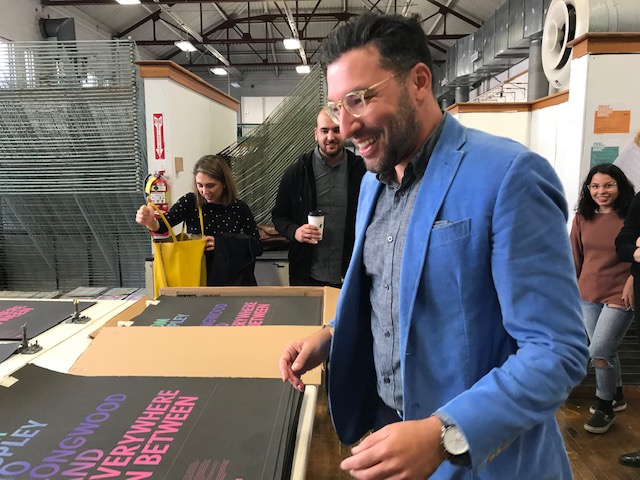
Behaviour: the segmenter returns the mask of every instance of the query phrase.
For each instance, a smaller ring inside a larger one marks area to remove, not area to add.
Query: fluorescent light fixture
[[[287,39],[283,39],[284,48],[288,50],[292,50],[299,49],[300,47],[300,42],[298,39],[294,38],[285,38]]]
[[[117,2],[118,3],[122,5],[134,5],[141,4],[141,1],[139,0],[116,0]]]
[[[227,72],[225,68],[219,67],[214,67],[216,68],[211,68],[210,70],[214,75],[225,76],[227,75]]]
[[[306,74],[310,72],[310,66],[308,65],[297,65],[296,68],[297,73],[302,74]]]
[[[177,41],[173,44],[181,50],[187,52],[193,52],[197,51],[197,49],[191,42],[184,40],[179,40],[181,41]]]
[[[241,86],[239,82],[231,82],[230,85],[235,88],[241,88]]]

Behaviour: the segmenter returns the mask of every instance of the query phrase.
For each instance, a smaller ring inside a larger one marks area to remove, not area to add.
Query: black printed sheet
[[[138,479],[153,478],[194,480],[199,479],[267,480],[289,478],[301,395],[279,379],[182,378],[166,377],[84,377],[57,373],[32,365],[27,365],[14,374],[20,380],[9,388],[0,388],[0,478],[39,478],[62,479],[117,478]]]
[[[70,318],[75,314],[76,308],[72,301],[35,301],[34,300],[0,300],[0,340],[19,340],[23,338],[22,326],[26,325],[27,338],[31,339],[65,320]],[[97,302],[78,302],[78,313],[83,311]]]
[[[295,297],[291,296],[273,297],[228,296],[202,297],[180,297],[160,296],[158,304],[149,306],[139,315],[133,319],[135,326],[249,326],[272,325],[311,326],[322,325],[322,297]]]

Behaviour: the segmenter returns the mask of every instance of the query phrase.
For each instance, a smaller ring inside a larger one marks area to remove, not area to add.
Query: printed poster
[[[0,300],[0,340],[21,340],[23,336],[22,326],[26,324],[27,339],[31,339],[74,315],[76,311],[76,307],[71,300],[65,301],[37,301],[25,299],[23,300]],[[97,302],[90,301],[88,302],[79,302],[77,308],[80,313]]]
[[[304,326],[320,326],[322,322],[322,298],[309,296],[304,297],[284,296],[280,297],[264,296],[247,297],[241,296],[182,297],[160,296],[158,305],[149,305],[140,315],[132,319],[135,326],[250,326],[273,325]]]
[[[58,373],[28,364],[13,375],[19,380],[9,388],[0,387],[0,479],[46,478],[51,479],[185,479],[270,480],[289,476],[301,394],[279,379],[140,377],[85,377]]]

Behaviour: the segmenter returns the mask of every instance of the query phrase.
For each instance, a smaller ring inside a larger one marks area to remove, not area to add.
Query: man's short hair
[[[407,71],[420,62],[424,63],[432,71],[432,60],[428,45],[428,38],[422,27],[418,16],[386,15],[367,13],[353,18],[348,22],[331,32],[323,44],[323,63],[327,65],[332,63],[345,53],[354,49],[364,47],[371,43],[377,47],[381,57],[381,67],[389,71],[400,72]]]

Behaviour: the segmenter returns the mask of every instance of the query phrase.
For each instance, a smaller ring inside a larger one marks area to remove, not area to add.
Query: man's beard
[[[418,138],[422,128],[422,122],[419,117],[415,107],[408,101],[408,93],[405,88],[401,94],[399,102],[397,106],[397,115],[393,120],[389,122],[387,132],[387,144],[378,163],[369,169],[386,179],[391,179],[395,178],[395,167],[412,153],[415,147],[411,142]]]
[[[319,149],[322,156],[326,157],[333,158],[340,156],[342,153],[342,148],[339,148],[339,143],[330,144],[338,147],[334,152],[330,152],[326,149],[323,146],[319,145]]]

